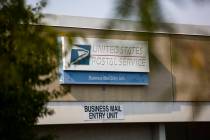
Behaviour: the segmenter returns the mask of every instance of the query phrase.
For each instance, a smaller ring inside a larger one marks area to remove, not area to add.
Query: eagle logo
[[[90,50],[91,46],[89,45],[81,45],[75,44],[72,48],[71,53],[70,64],[73,65],[89,65],[90,54]]]

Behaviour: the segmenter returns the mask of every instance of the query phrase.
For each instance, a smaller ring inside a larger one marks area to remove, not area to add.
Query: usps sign
[[[63,44],[63,50],[66,52],[70,52],[64,57],[63,62],[64,62],[63,69],[65,70],[69,70],[92,71],[109,71],[122,72],[120,71],[127,72],[149,72],[148,51],[148,46],[146,41],[123,40],[111,39],[104,39],[90,38],[86,38],[86,40],[84,40],[80,38],[75,38],[75,42],[73,46],[69,47],[67,42]],[[66,41],[64,38],[64,42]]]
[[[72,84],[119,84],[119,85],[123,84],[133,85],[131,84],[138,85],[147,85],[149,81],[148,74],[149,68],[148,45],[146,41],[127,40],[111,39],[87,38],[84,39],[80,38],[76,38],[74,43],[71,47],[65,37],[61,37],[62,51],[63,55],[62,66],[62,72],[61,81],[67,84],[71,83]]]

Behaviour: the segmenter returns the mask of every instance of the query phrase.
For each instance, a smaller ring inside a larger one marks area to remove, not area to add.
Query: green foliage
[[[161,24],[164,22],[164,18],[162,14],[162,11],[160,5],[159,0],[119,0],[115,3],[116,11],[116,17],[125,18],[131,18],[135,17],[138,21],[139,19],[139,27],[140,27],[149,32],[151,32],[160,28],[164,29],[167,31],[172,31],[173,29],[173,28],[165,24]]]
[[[37,118],[48,115],[53,112],[44,105],[49,101],[49,97],[53,96],[55,92],[52,93],[40,87],[45,86],[54,81],[57,75],[56,70],[58,63],[58,49],[56,39],[57,38],[56,33],[44,26],[39,26],[37,25],[42,17],[40,12],[46,4],[46,1],[41,1],[34,7],[26,6],[24,0],[0,0],[0,75],[0,86],[1,84],[0,93],[0,140],[6,140],[10,139],[19,140],[28,140],[39,139],[34,132],[34,127],[37,122]],[[47,139],[47,137],[43,137],[43,139]]]

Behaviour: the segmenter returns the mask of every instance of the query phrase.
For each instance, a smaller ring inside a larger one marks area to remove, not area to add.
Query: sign
[[[80,38],[75,38],[75,41],[73,46],[68,46],[69,44],[65,38],[63,36],[62,40],[63,54],[67,54],[68,55],[64,55],[63,62],[63,70],[89,71],[101,71],[124,72],[149,72],[148,46],[146,41],[125,40],[113,39],[105,39],[89,38],[85,38],[87,39],[83,40]]]
[[[62,60],[60,70],[60,84],[90,84],[123,85],[149,85],[149,74],[148,76],[149,68],[148,47],[146,41],[125,40],[113,39],[108,39],[86,38],[84,41],[80,38],[75,38],[75,41],[71,47],[65,37],[62,37],[58,39],[62,46]]]
[[[144,73],[122,72],[106,72],[88,71],[63,71],[60,78],[60,83],[65,84],[101,84],[120,85],[148,85],[149,81],[149,78],[148,73],[142,72]]]
[[[85,105],[83,106],[84,114],[84,118],[86,121],[97,120],[120,120],[124,119],[123,108],[123,106],[121,105]]]

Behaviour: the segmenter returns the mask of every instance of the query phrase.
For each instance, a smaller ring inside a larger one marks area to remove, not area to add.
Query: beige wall
[[[210,61],[210,45],[210,38],[205,37],[193,36],[157,34],[149,37],[150,39],[147,38],[147,34],[140,34],[128,32],[124,32],[115,31],[110,35],[105,37],[110,38],[118,39],[145,40],[149,40],[149,48],[150,70],[149,74],[150,82],[148,86],[121,86],[99,85],[65,85],[71,89],[64,97],[62,97],[56,100],[61,101],[130,101],[210,101],[210,92],[209,88],[210,72],[210,66],[208,65]],[[86,29],[66,28],[57,28],[58,30],[63,31],[79,31],[83,33],[86,37],[98,37],[96,38],[104,37],[103,31],[97,30]],[[55,83],[49,87],[59,87],[59,83],[55,81]]]

